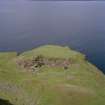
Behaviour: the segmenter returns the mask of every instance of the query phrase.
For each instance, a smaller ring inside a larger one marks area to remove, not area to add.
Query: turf
[[[105,77],[103,73],[96,67],[84,59],[86,60],[85,55],[75,51],[67,47],[56,46],[52,45],[45,45],[47,46],[42,46],[23,53],[18,56],[17,57],[17,53],[13,52],[5,53],[0,53],[0,99],[8,100],[14,105],[105,105]],[[64,69],[59,67],[49,67],[43,66],[39,71],[35,72],[29,72],[24,70],[17,66],[16,61],[20,59],[28,59],[38,55],[42,55],[49,58],[70,58],[73,62],[67,70]]]

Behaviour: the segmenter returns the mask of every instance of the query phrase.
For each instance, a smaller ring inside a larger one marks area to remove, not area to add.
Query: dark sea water
[[[96,1],[92,2],[86,1],[88,2],[76,1],[74,2],[70,1],[65,2],[63,1],[42,1],[20,0],[0,0],[0,51],[15,51],[20,52],[25,51],[44,44],[56,44],[70,47],[85,54],[89,60],[99,68],[105,73],[105,2],[100,1],[102,2]]]

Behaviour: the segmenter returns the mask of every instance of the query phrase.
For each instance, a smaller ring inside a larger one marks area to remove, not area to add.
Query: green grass
[[[83,59],[86,57],[84,55],[78,52],[74,51],[67,47],[56,46],[52,45],[45,45],[47,46],[42,46],[37,48],[30,51],[24,52],[22,55],[21,53],[21,57],[29,58],[34,56],[41,55],[45,56],[46,57],[61,58],[69,58],[79,60]]]
[[[13,104],[16,105],[105,105],[105,77],[103,73],[98,70],[95,66],[91,64],[87,61],[85,61],[85,56],[82,54],[66,47],[55,46],[51,45],[46,45],[48,46],[44,46],[25,52],[18,56],[15,56],[18,54],[14,53],[0,53],[0,98],[8,100]],[[70,65],[70,69],[64,70],[63,68],[57,67],[52,68],[50,67],[45,67],[47,66],[42,67],[40,71],[34,73],[30,72],[24,71],[20,68],[17,66],[15,61],[21,58],[22,59],[33,58],[31,57],[36,56],[38,55],[42,55],[46,57],[61,58],[69,58],[74,61],[74,63]]]

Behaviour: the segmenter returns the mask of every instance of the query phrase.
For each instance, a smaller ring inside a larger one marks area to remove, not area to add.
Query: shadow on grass
[[[0,105],[14,105],[12,104],[7,100],[3,99],[2,99],[0,99]]]

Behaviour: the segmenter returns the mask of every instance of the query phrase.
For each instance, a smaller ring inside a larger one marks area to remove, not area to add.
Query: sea
[[[95,65],[104,73],[105,73],[105,2],[103,1],[48,1],[20,0],[0,0],[0,50],[1,52],[14,51],[21,53],[25,51],[27,51],[36,47],[48,44],[55,45],[67,46],[73,49],[85,54],[87,58],[91,63]]]

